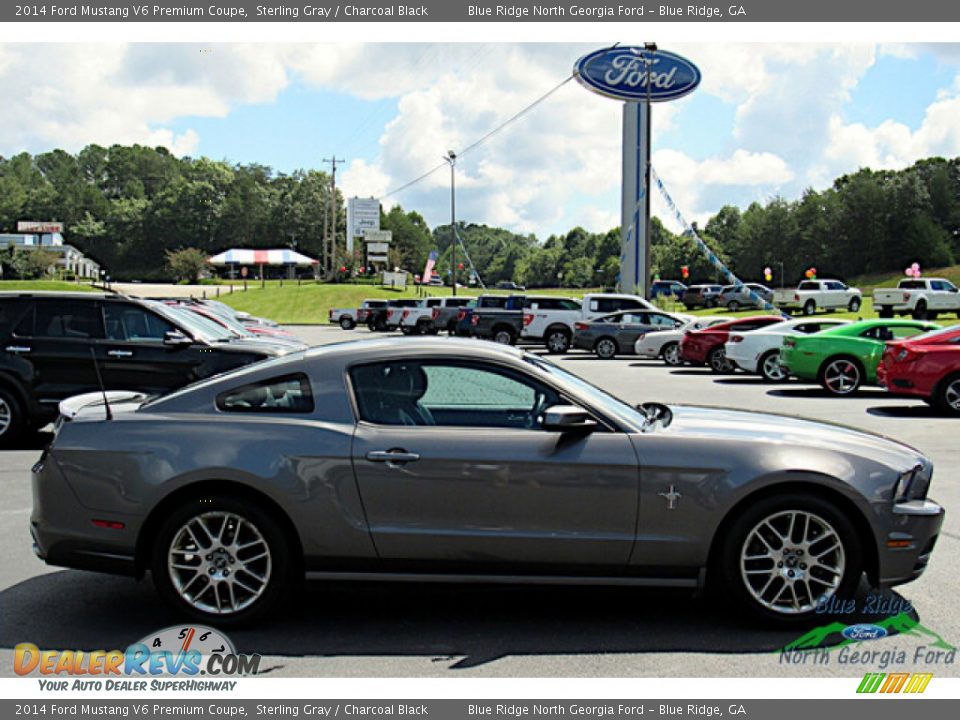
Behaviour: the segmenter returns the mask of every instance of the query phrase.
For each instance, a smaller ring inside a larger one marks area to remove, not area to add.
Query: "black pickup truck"
[[[503,344],[515,345],[520,335],[523,325],[523,310],[529,304],[526,296],[520,295],[513,295],[506,298],[506,302],[499,307],[485,307],[481,305],[474,309],[470,317],[470,334],[481,339],[488,339]]]

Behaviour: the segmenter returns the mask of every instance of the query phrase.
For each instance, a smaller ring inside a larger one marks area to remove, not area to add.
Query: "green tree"
[[[198,248],[186,248],[174,251],[167,251],[166,258],[168,268],[175,278],[191,283],[196,283],[207,266],[207,254]]]

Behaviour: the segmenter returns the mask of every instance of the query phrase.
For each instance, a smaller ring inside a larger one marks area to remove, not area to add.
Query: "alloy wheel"
[[[732,369],[732,363],[726,358],[725,349],[721,347],[718,347],[711,351],[708,360],[710,367],[714,372],[721,373],[730,372]]]
[[[167,568],[174,589],[182,600],[195,609],[206,613],[227,615],[237,613],[252,605],[266,590],[271,578],[273,563],[268,542],[255,524],[235,513],[216,511],[194,516],[175,532],[167,554]]]
[[[569,339],[566,333],[559,331],[557,331],[550,334],[547,339],[547,349],[552,353],[561,354],[566,353],[569,348]]]
[[[662,352],[663,358],[666,363],[671,366],[677,366],[681,364],[680,351],[678,343],[671,343],[664,348]]]
[[[773,381],[783,381],[787,376],[780,363],[779,352],[771,352],[766,355],[762,361],[761,372],[765,379]]]
[[[494,335],[493,339],[496,343],[508,345],[512,344],[513,340],[513,336],[509,331],[505,330],[498,330]]]
[[[617,347],[614,341],[608,338],[603,338],[597,342],[595,349],[598,356],[603,359],[611,359],[616,355]]]
[[[955,413],[960,413],[960,376],[947,384],[944,390],[944,400],[947,407]]]
[[[811,511],[777,511],[759,522],[747,535],[740,552],[740,570],[743,583],[752,598],[765,608],[778,614],[793,615],[809,612],[836,593],[843,579],[846,567],[846,556],[843,543],[836,529],[824,518]]]
[[[845,395],[855,392],[860,384],[861,380],[859,367],[852,361],[847,359],[838,359],[829,363],[823,374],[823,382],[827,390],[836,395]]]
[[[0,436],[2,436],[8,432],[13,422],[13,410],[7,401],[0,395]]]

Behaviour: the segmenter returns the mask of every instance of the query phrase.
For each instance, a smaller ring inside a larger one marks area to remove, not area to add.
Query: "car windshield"
[[[553,363],[533,354],[525,353],[524,360],[542,372],[548,374],[561,389],[566,389],[587,396],[593,404],[597,406],[600,411],[638,430],[646,426],[649,418],[642,412],[596,386],[565,370]]]
[[[187,305],[179,309],[185,310],[195,317],[199,318],[203,321],[212,323],[223,329],[221,323],[227,326],[227,328],[233,335],[243,337],[249,337],[255,335],[250,331],[240,322],[233,317],[228,317],[227,315],[216,313],[218,320],[214,320],[206,316],[201,312],[193,310]]]
[[[186,310],[157,301],[147,301],[149,306],[154,310],[179,326],[187,330],[194,338],[203,340],[207,342],[217,342],[223,340],[230,340],[233,336],[229,330],[209,320],[204,319]]]

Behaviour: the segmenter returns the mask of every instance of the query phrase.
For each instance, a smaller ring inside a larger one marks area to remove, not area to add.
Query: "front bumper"
[[[930,499],[897,503],[893,507],[886,535],[879,550],[879,586],[888,587],[909,582],[917,578],[925,571],[943,523],[945,512],[943,507]]]

